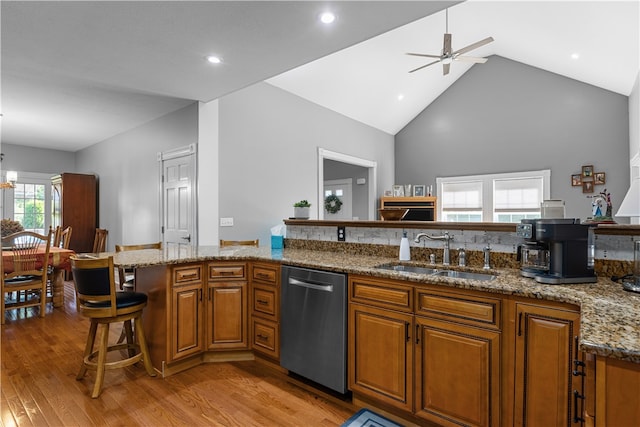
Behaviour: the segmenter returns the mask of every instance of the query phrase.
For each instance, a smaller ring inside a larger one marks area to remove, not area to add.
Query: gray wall
[[[352,216],[357,217],[362,220],[368,219],[368,206],[369,202],[368,197],[369,186],[368,179],[368,168],[362,167],[328,159],[324,159],[324,181],[352,178]],[[365,185],[358,185],[356,182],[358,178],[363,178],[367,181]],[[370,203],[378,203],[375,200]]]
[[[65,172],[75,172],[75,153],[65,151],[46,149],[2,143],[0,147],[4,156],[2,163],[2,170],[14,170],[22,172],[48,173],[55,175]]]
[[[157,156],[158,152],[189,145],[197,142],[198,111],[196,102],[184,108],[129,131],[77,152],[77,173],[93,173],[98,176],[100,200],[99,205],[100,227],[109,230],[108,249],[113,250],[115,244],[131,244],[158,241],[160,239],[159,194],[160,187]]]
[[[316,204],[318,188],[318,147],[378,162],[378,190],[391,187],[393,180],[393,136],[380,131],[319,106],[266,83],[260,83],[221,98],[219,104],[219,155],[220,159],[219,170],[220,187],[219,210],[220,217],[234,217],[234,226],[220,228],[220,239],[257,238],[268,239],[270,227],[293,215],[293,203],[305,198],[312,203],[311,216],[317,219],[317,208]],[[206,197],[206,189],[201,187],[200,198]]]
[[[551,169],[551,198],[566,200],[566,216],[584,218],[590,215],[590,201],[580,188],[570,186],[570,176],[581,171],[581,165],[593,165],[596,172],[606,172],[606,186],[596,186],[596,191],[606,188],[611,194],[615,213],[629,186],[629,130],[628,97],[605,90],[497,56],[492,56],[486,64],[474,66],[400,132],[396,135],[395,166],[397,184],[414,183],[435,184],[435,178],[440,177],[547,169]]]

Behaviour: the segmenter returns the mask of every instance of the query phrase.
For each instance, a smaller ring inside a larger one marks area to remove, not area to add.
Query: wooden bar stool
[[[80,312],[91,320],[91,325],[85,348],[82,365],[76,379],[81,380],[88,369],[96,370],[96,379],[91,397],[96,398],[100,395],[104,378],[105,370],[121,368],[134,364],[142,360],[149,376],[156,376],[150,358],[144,334],[142,319],[143,308],[147,305],[147,294],[132,292],[117,292],[114,277],[114,268],[113,257],[105,258],[72,258],[71,263],[77,298],[77,302]],[[126,332],[127,343],[109,345],[108,339],[110,323],[123,322]],[[107,352],[128,349],[129,358],[107,362]],[[98,325],[102,325],[101,331],[96,351],[93,350],[95,342]],[[134,321],[136,332],[134,341],[131,322]]]

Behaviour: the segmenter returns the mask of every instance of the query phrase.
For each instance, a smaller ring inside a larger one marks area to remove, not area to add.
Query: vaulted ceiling
[[[454,50],[491,35],[496,41],[473,52],[473,56],[495,54],[628,95],[638,72],[639,1],[562,2],[528,1],[469,1],[462,3],[455,1],[335,1],[331,2],[211,1],[64,2],[1,1],[1,79],[2,142],[75,151],[131,129],[198,100],[207,102],[263,80],[393,135],[472,66],[455,61],[446,77],[438,64],[409,75],[408,70],[426,63],[422,58],[405,56],[405,52],[440,53],[445,25],[445,8],[449,7],[449,32],[453,34]],[[317,21],[319,13],[331,9],[338,18],[328,27]],[[206,62],[208,54],[222,57],[220,65]]]

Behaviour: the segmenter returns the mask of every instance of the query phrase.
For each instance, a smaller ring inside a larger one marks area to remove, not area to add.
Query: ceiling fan
[[[487,58],[467,56],[461,56],[464,54],[494,41],[493,37],[488,37],[484,39],[467,46],[456,51],[452,51],[452,36],[448,31],[448,9],[446,9],[446,31],[444,35],[444,41],[441,55],[437,55],[414,53],[407,53],[407,55],[431,58],[437,58],[437,60],[409,71],[409,74],[435,64],[442,63],[443,65],[443,75],[447,75],[450,70],[450,65],[453,60],[457,61],[477,63],[485,63]]]

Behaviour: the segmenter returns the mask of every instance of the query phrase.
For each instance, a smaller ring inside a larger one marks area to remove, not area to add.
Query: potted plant
[[[310,215],[309,213],[311,204],[306,200],[301,200],[301,201],[294,203],[294,218],[299,219],[309,219]]]

